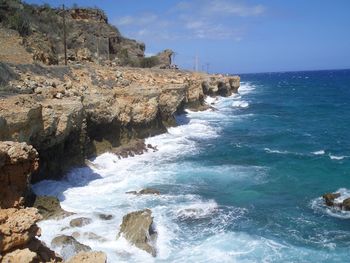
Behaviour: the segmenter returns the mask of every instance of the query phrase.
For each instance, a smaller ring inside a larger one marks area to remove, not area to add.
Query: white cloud
[[[129,26],[133,25],[138,26],[146,25],[155,22],[158,18],[158,16],[154,14],[148,13],[147,14],[143,14],[138,16],[125,16],[115,20],[114,24],[121,26]]]
[[[263,5],[248,5],[240,3],[236,1],[216,0],[208,2],[206,2],[202,7],[202,12],[207,15],[215,15],[219,14],[234,15],[242,17],[252,16],[256,16],[260,15],[264,13],[266,9]]]
[[[244,36],[243,23],[247,17],[253,17],[261,15],[265,12],[266,8],[261,5],[250,5],[234,0],[230,1],[226,0],[193,0],[191,1],[184,1],[176,3],[170,10],[165,10],[161,13],[149,13],[137,14],[133,16],[128,15],[115,20],[115,25],[122,28],[122,32],[126,33],[129,37],[138,38],[144,41],[157,40],[201,39],[230,39],[233,41],[242,41]]]

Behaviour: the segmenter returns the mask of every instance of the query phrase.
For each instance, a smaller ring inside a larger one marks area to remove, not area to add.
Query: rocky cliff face
[[[38,152],[32,147],[24,143],[8,142],[0,142],[0,181],[2,188],[0,194],[0,262],[58,262],[63,261],[54,252],[49,249],[40,241],[36,238],[40,235],[40,229],[36,224],[41,218],[36,208],[23,208],[24,202],[28,195],[31,173],[35,171],[38,167]]]
[[[144,55],[145,45],[134,40],[129,39],[122,36],[116,27],[109,24],[106,16],[102,10],[90,8],[74,8],[66,10],[50,8],[48,5],[39,6],[29,5],[17,0],[0,1],[0,32],[2,39],[3,35],[1,29],[13,29],[20,34],[19,40],[22,46],[26,48],[27,52],[21,52],[30,57],[35,61],[39,61],[49,65],[63,64],[64,60],[63,21],[65,15],[66,23],[67,47],[68,58],[71,63],[89,61],[104,61],[108,60],[113,61],[118,65],[133,65],[138,66]],[[4,50],[0,49],[0,57],[9,57],[10,55]]]
[[[4,208],[19,207],[23,205],[25,197],[30,194],[29,186],[31,173],[37,170],[39,161],[38,154],[34,148],[24,143],[6,142],[0,142],[0,184],[2,187],[0,194],[0,208]]]
[[[227,77],[220,75],[211,75],[183,71],[148,69],[138,69],[88,64],[84,66],[64,67],[45,67],[34,65],[2,65],[13,73],[14,78],[4,80],[11,91],[13,95],[7,95],[0,99],[0,140],[26,142],[32,145],[38,150],[41,164],[39,172],[35,174],[34,180],[41,178],[58,178],[66,168],[83,163],[86,157],[100,153],[126,143],[134,138],[143,138],[164,132],[167,126],[175,124],[174,114],[185,106],[196,107],[202,105],[206,94],[213,95],[219,94],[225,96],[237,91],[239,84],[239,77]],[[14,95],[14,92],[27,94],[18,94]]]

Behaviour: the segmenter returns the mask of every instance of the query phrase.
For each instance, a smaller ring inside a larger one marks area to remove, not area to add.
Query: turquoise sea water
[[[350,212],[340,212],[326,208],[319,197],[326,192],[340,191],[346,196],[350,196],[350,70],[256,74],[243,75],[240,94],[229,98],[209,99],[217,111],[193,112],[178,117],[179,126],[169,129],[169,133],[147,139],[147,142],[157,146],[160,151],[120,160],[111,154],[104,154],[95,159],[96,169],[85,167],[72,170],[62,182],[46,181],[35,184],[34,189],[38,194],[54,194],[61,199],[63,207],[78,214],[64,220],[42,222],[43,234],[42,239],[48,243],[58,234],[70,234],[78,229],[64,229],[73,217],[86,216],[92,218],[93,223],[78,230],[82,233],[91,231],[107,239],[103,242],[81,237],[78,241],[108,253],[109,262],[322,262],[350,262]],[[157,244],[158,256],[154,258],[130,245],[125,240],[116,238],[123,214],[143,208],[152,209],[158,236]],[[124,193],[128,190],[138,190],[145,187],[155,187],[163,193],[159,196],[131,196]],[[104,221],[98,218],[97,212],[112,214],[114,220]]]

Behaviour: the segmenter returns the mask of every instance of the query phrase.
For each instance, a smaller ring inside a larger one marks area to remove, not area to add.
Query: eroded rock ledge
[[[235,76],[212,75],[175,70],[141,69],[118,67],[112,65],[104,66],[88,63],[83,66],[74,66],[70,67],[54,66],[46,67],[33,64],[25,65],[0,64],[9,74],[1,81],[7,88],[8,92],[2,95],[0,101],[0,141],[12,141],[25,142],[35,147],[39,153],[40,161],[40,170],[33,175],[34,181],[50,178],[57,179],[70,167],[83,164],[85,158],[105,152],[127,143],[131,140],[143,138],[165,132],[167,126],[175,125],[174,115],[186,107],[196,108],[203,106],[205,96],[228,96],[237,91],[240,83],[239,77]]]

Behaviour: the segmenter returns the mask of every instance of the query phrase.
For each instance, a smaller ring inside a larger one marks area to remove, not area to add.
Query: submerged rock
[[[61,219],[68,216],[72,215],[75,213],[68,212],[62,209],[59,201],[56,197],[50,196],[36,196],[35,203],[34,201],[33,207],[37,208],[39,212],[42,216],[43,220],[52,219]]]
[[[138,191],[132,191],[126,192],[127,194],[142,195],[160,195],[160,191],[156,189],[152,188],[147,188],[143,189],[137,192]]]
[[[93,251],[95,252],[81,252],[74,256],[66,262],[69,263],[106,263],[107,261],[107,257],[105,253],[101,252],[97,252]]]
[[[80,243],[76,239],[71,236],[63,235],[61,235],[56,237],[52,240],[51,245],[54,248],[60,248],[60,253],[62,257],[66,260],[73,256],[74,255],[80,252],[86,252],[91,251],[90,247]]]
[[[81,237],[82,237],[92,240],[97,240],[101,242],[104,242],[108,240],[92,232],[85,232],[81,233],[76,231],[72,233],[72,238],[73,236],[76,240],[77,239]]]
[[[340,197],[340,193],[327,193],[322,196],[324,200],[326,205],[329,206],[334,206],[334,200],[339,197]]]
[[[113,215],[107,214],[98,214],[98,217],[102,220],[107,220],[105,221],[113,219]]]
[[[156,253],[155,242],[157,237],[157,233],[154,228],[153,223],[153,219],[151,210],[147,209],[144,210],[132,212],[124,216],[123,219],[118,237],[122,236],[131,243],[137,247],[149,253],[155,257]]]
[[[71,220],[70,222],[70,226],[73,227],[81,227],[92,223],[92,219],[83,217],[79,218],[76,218]]]

